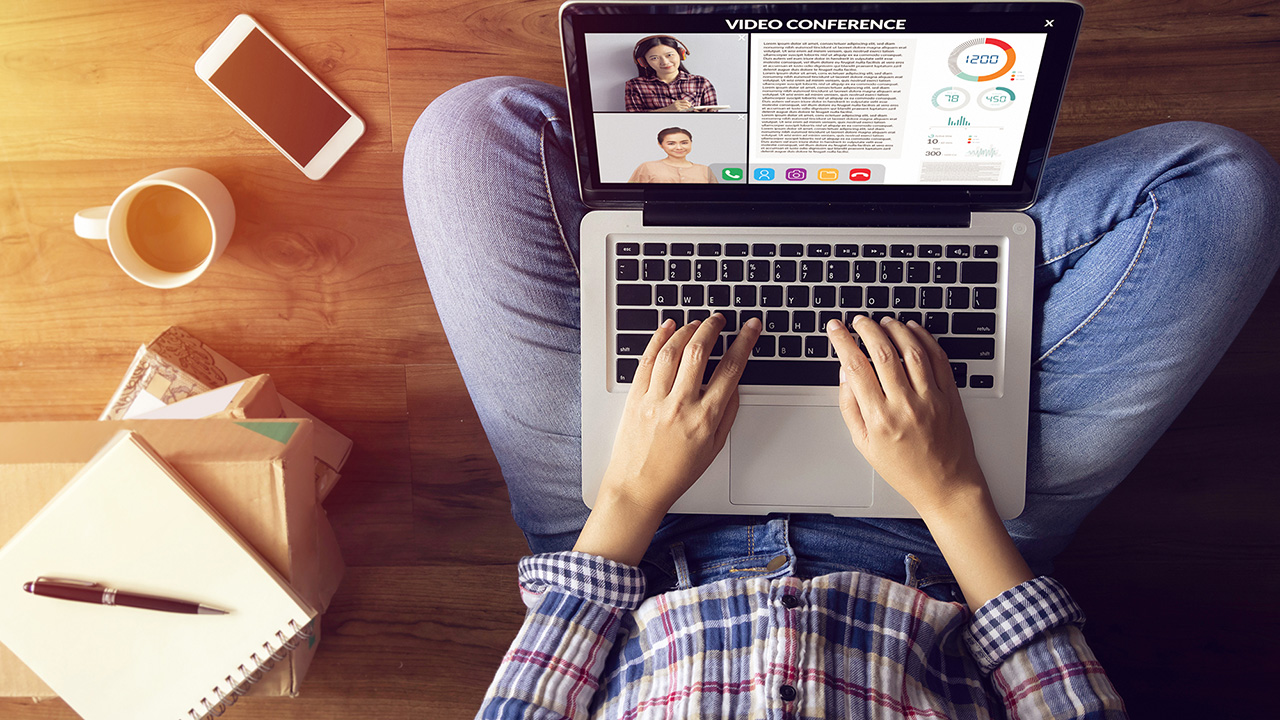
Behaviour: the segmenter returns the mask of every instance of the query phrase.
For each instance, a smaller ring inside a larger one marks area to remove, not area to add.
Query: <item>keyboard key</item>
[[[842,308],[857,308],[862,306],[862,297],[863,289],[858,286],[852,286],[846,285],[839,288],[839,306]]]
[[[696,249],[698,257],[717,257],[721,255],[722,249],[719,243],[698,243]]]
[[[725,318],[725,325],[721,332],[725,333],[737,332],[737,312],[734,310],[719,310],[720,314]]]
[[[767,307],[781,307],[783,304],[783,288],[779,285],[767,285],[760,288],[760,306]]]
[[[792,332],[801,333],[811,333],[816,331],[816,314],[814,311],[805,310],[792,312],[792,319],[791,328]]]
[[[870,283],[875,281],[877,276],[877,264],[873,261],[854,261],[854,270],[853,281],[857,283]]]
[[[671,255],[676,256],[694,256],[694,245],[691,243],[672,243],[670,247]]]
[[[717,336],[710,354],[716,357],[723,355],[724,347],[724,336]]]
[[[690,260],[670,260],[668,263],[668,275],[667,279],[671,281],[690,281],[692,274],[692,265]]]
[[[893,288],[892,301],[894,309],[903,309],[914,308],[916,305],[916,289],[912,287],[901,286]]]
[[[970,379],[970,386],[973,388],[992,388],[994,384],[994,377],[990,375],[973,375]]]
[[[963,388],[967,387],[967,363],[950,363],[950,364],[956,384],[958,388]]]
[[[925,314],[924,326],[927,331],[936,336],[945,334],[949,332],[949,315],[944,312],[930,312]]]
[[[804,356],[807,358],[827,358],[829,350],[829,342],[826,337],[818,336],[805,337],[804,344]],[[825,322],[823,326],[825,329]]]
[[[839,244],[835,246],[835,256],[838,257],[850,258],[858,256],[858,246],[853,244]]]
[[[810,295],[808,287],[796,285],[787,286],[786,293],[786,303],[787,307],[808,307]]]
[[[750,319],[754,318],[761,321],[763,324],[763,312],[758,310],[742,310],[739,314],[740,326],[745,326]]]
[[[644,243],[643,246],[644,255],[649,256],[665,256],[667,253],[667,245],[664,243]]]
[[[627,356],[637,356],[642,355],[648,344],[652,336],[651,335],[631,334],[619,334],[616,336],[617,342],[617,354]]]
[[[784,257],[802,257],[804,252],[804,246],[798,243],[785,243],[780,246],[780,255]]]
[[[769,282],[771,275],[771,262],[767,260],[750,260],[748,263],[748,269],[747,280],[750,282]]]
[[[920,307],[925,308],[943,308],[943,288],[935,286],[920,288]]]
[[[916,322],[918,324],[922,324],[923,320],[922,313],[913,311],[909,311],[905,312],[899,312],[897,318],[901,322],[905,324],[912,321]]]
[[[952,314],[951,321],[952,325],[951,332],[958,335],[991,335],[995,333],[996,315],[992,313],[957,312]]]
[[[801,357],[803,350],[803,342],[801,337],[794,335],[789,335],[778,338],[778,357]]]
[[[640,262],[636,259],[618,259],[616,262],[616,280],[621,281],[635,281],[640,279]]]
[[[903,263],[900,261],[882,261],[880,265],[879,282],[889,284],[894,284],[902,282],[903,276]]]
[[[966,245],[946,245],[946,256],[949,258],[966,258],[970,257],[970,248]]]
[[[667,284],[660,284],[655,286],[655,292],[653,304],[661,306],[677,306],[679,303],[679,291],[677,285]]]
[[[644,330],[653,331],[658,328],[658,311],[651,309],[617,309],[617,330]]]
[[[907,263],[907,282],[923,284],[929,282],[931,274],[931,266],[929,262],[925,261],[911,261]]]
[[[618,243],[616,247],[616,254],[620,256],[632,256],[639,255],[640,251],[640,246],[638,243],[628,242]]]
[[[837,288],[833,286],[826,285],[813,288],[813,307],[835,307],[836,303],[836,294]]]
[[[886,246],[881,244],[869,244],[862,246],[862,255],[865,257],[885,257],[887,253]]]
[[[681,288],[680,296],[681,305],[688,307],[696,307],[704,305],[704,289],[702,285],[683,285]]]
[[[897,258],[909,258],[915,256],[915,247],[912,245],[895,244],[890,246],[890,256]]]
[[[878,323],[885,318],[895,318],[895,314],[891,312],[872,312],[870,317],[874,322]]]
[[[792,260],[778,260],[774,262],[773,282],[783,283],[795,282],[797,275],[797,268],[796,261]]]
[[[732,257],[743,257],[748,255],[749,248],[746,243],[730,243],[725,245],[725,255]]]
[[[657,259],[647,259],[643,261],[643,280],[651,282],[657,282],[665,279],[666,271],[666,264],[663,260]]]
[[[979,287],[973,289],[973,307],[976,309],[995,309],[997,301],[997,290],[993,287]]]
[[[830,257],[832,252],[831,246],[824,244],[810,244],[806,246],[807,257]]]
[[[919,248],[919,257],[926,258],[941,258],[943,255],[943,250],[941,245],[921,245]]]
[[[652,304],[652,295],[650,286],[641,284],[635,285],[626,285],[620,284],[616,286],[616,301],[618,306],[647,306]]]
[[[817,260],[805,260],[800,263],[801,269],[800,278],[801,282],[814,283],[820,282],[825,278],[823,261]]]
[[[843,322],[843,316],[841,312],[837,311],[823,311],[818,313],[818,319],[816,332],[822,333],[826,331],[826,328],[831,319]]]
[[[730,287],[726,285],[715,284],[708,287],[707,296],[707,304],[712,307],[728,307],[730,304],[731,294]]]
[[[711,316],[711,311],[706,309],[695,309],[693,310],[689,310],[687,319],[688,323],[692,323],[696,321],[705,321]]]
[[[776,245],[761,243],[757,243],[751,245],[751,254],[755,257],[774,257],[777,253]]]
[[[633,379],[639,363],[639,359],[635,358],[621,358],[617,360],[617,382],[622,383],[631,383]]]
[[[842,260],[835,260],[826,262],[826,282],[838,284],[847,283],[850,277],[850,262]]]
[[[979,337],[942,337],[937,340],[950,359],[954,360],[971,359],[989,360],[994,358],[995,342],[993,338]]]
[[[664,323],[668,318],[674,321],[676,327],[682,327],[685,323],[684,311],[680,309],[663,309],[661,312],[661,319]]]
[[[949,309],[969,309],[969,289],[965,287],[950,287],[945,290],[947,295],[946,306]]]
[[[997,282],[998,274],[998,263],[993,261],[969,261],[961,263],[961,282],[968,284],[993,284]]]
[[[933,263],[933,282],[936,284],[948,284],[956,282],[957,274],[957,266],[955,262],[947,261],[941,261]]]
[[[998,258],[999,247],[996,245],[979,245],[974,247],[974,258]]]
[[[780,333],[789,331],[790,313],[786,311],[769,311],[765,313],[764,324],[764,332],[771,333]]]
[[[718,281],[717,270],[717,262],[713,260],[699,260],[695,262],[695,271],[694,280],[703,283]]]
[[[752,350],[752,357],[775,357],[775,336],[771,335],[760,335]],[[753,364],[748,361],[748,365]]]
[[[740,381],[740,385],[780,385],[803,386],[838,386],[840,365],[839,360],[809,360],[798,362],[792,360],[764,359],[753,359],[747,363]],[[704,383],[708,381],[720,360],[710,360],[703,379]],[[756,354],[755,357],[771,357]]]
[[[744,265],[742,260],[723,260],[720,265],[721,279],[727,282],[742,282],[744,278]]]
[[[756,287],[751,285],[736,285],[733,289],[733,305],[736,307],[754,307],[756,304]]]
[[[865,304],[867,308],[888,308],[890,300],[890,291],[889,287],[877,286],[867,288]]]

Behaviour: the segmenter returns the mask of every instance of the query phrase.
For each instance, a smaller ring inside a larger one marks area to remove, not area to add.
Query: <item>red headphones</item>
[[[641,45],[650,40],[657,38],[669,39],[675,42],[678,47],[676,48],[680,55],[680,61],[686,60],[691,53],[687,46],[676,38],[669,35],[652,35],[640,39],[636,44],[633,50],[633,57],[637,65],[642,69],[650,69],[647,62],[641,54]]]

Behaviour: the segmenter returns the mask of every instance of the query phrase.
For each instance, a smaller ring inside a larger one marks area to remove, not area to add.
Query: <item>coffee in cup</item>
[[[81,237],[107,240],[112,255],[123,270],[136,280],[151,287],[170,288],[182,286],[199,277],[224,251],[235,223],[234,205],[224,185],[209,173],[193,168],[174,168],[149,175],[122,192],[111,205],[81,211],[75,215],[75,230]]]

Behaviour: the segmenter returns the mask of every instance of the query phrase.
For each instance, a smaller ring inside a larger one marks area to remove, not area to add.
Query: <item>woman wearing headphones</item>
[[[668,156],[662,160],[646,162],[637,167],[628,181],[632,183],[716,183],[717,181],[707,165],[692,163],[687,157],[692,150],[692,133],[682,128],[672,127],[661,130],[658,134],[659,145]]]
[[[691,53],[685,45],[673,37],[657,35],[643,38],[635,45],[633,56],[639,75],[625,83],[625,108],[627,112],[687,112],[699,107],[713,106],[717,104],[715,89],[705,77],[689,73],[682,63]]]

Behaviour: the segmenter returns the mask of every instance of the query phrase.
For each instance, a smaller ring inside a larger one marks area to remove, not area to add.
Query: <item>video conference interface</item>
[[[677,32],[666,36],[637,33],[584,33],[596,146],[601,183],[690,183],[786,185],[1010,185],[1013,180],[1046,41],[1045,33],[915,33],[894,31],[842,32],[789,31],[781,24],[764,32],[742,29],[718,33]]]

